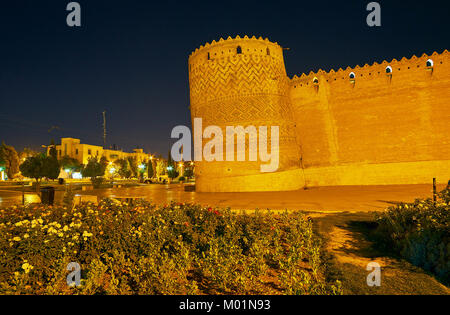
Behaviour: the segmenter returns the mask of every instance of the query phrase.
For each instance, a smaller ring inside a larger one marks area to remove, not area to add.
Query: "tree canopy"
[[[117,173],[123,178],[129,178],[132,176],[132,172],[130,169],[129,161],[126,159],[119,159],[115,161],[115,164],[117,168]]]
[[[99,161],[96,157],[92,157],[84,167],[81,172],[83,177],[87,177],[94,178],[104,176],[106,170],[107,164],[107,160],[103,157]]]
[[[66,155],[60,159],[60,164],[62,168],[66,170],[70,170],[72,172],[80,172],[83,167],[83,166],[77,159],[73,158],[70,157]]]
[[[39,186],[42,179],[43,178],[55,179],[58,178],[59,172],[59,165],[57,168],[56,166],[58,162],[55,163],[54,158],[46,155],[42,153],[28,158],[20,165],[20,170],[23,176],[35,179],[37,184],[36,186],[36,190],[39,191]]]
[[[153,162],[154,161],[150,160],[147,163],[147,174],[148,178],[153,178],[154,175]]]
[[[13,179],[19,172],[19,168],[20,162],[18,154],[14,147],[6,145],[4,141],[0,147],[0,166],[3,166],[9,179]]]

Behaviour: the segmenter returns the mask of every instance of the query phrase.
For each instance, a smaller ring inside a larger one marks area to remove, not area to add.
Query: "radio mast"
[[[103,146],[105,150],[106,148],[106,111],[103,111]]]

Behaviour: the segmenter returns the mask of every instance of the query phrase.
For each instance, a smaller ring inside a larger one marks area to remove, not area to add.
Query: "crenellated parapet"
[[[217,41],[213,40],[212,42],[201,46],[191,53],[189,57],[189,67],[192,69],[200,65],[204,64],[205,61],[218,61],[225,58],[241,55],[260,56],[270,56],[283,62],[282,48],[276,43],[270,42],[267,38],[263,39],[262,37],[257,38],[254,36],[251,37],[245,36],[241,38],[239,35],[234,38],[229,37],[226,39],[221,38],[221,39]]]
[[[307,74],[304,73],[298,76],[294,75],[290,80],[292,88],[320,85],[324,81],[330,83],[344,80],[353,83],[364,80],[369,80],[381,77],[390,76],[394,77],[399,74],[403,74],[407,72],[412,75],[418,72],[429,71],[436,69],[446,62],[450,62],[450,53],[445,49],[441,54],[435,52],[430,55],[424,54],[419,57],[414,55],[410,58],[403,57],[402,59],[398,60],[394,58],[390,61],[385,60],[380,63],[376,62],[370,65],[366,64],[362,66],[348,67],[344,69],[340,68],[337,70],[332,69],[328,71],[320,69],[316,72],[311,71]]]

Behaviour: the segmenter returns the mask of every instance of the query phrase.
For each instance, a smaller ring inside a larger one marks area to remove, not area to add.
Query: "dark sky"
[[[108,145],[115,144],[129,151],[138,145],[148,151],[166,154],[172,142],[170,134],[173,127],[181,124],[190,126],[187,62],[189,53],[204,43],[236,35],[262,36],[291,49],[284,54],[289,76],[313,70],[337,68],[428,53],[450,49],[449,0],[406,1],[394,0],[380,2],[382,10],[382,27],[371,28],[366,25],[366,6],[371,0],[295,1],[160,1],[129,0],[125,1],[98,0],[78,1],[82,9],[82,28],[71,28],[66,25],[66,6],[70,0],[2,0],[0,5],[0,139],[20,150],[25,146],[39,148],[41,144],[48,144],[51,138],[72,137],[81,138],[83,143],[102,145],[102,111],[107,110]],[[49,131],[53,125],[60,128]]]

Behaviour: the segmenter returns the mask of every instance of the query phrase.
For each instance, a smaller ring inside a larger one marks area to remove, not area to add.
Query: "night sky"
[[[199,46],[211,41],[238,35],[261,36],[291,49],[284,53],[288,76],[321,69],[328,70],[406,57],[450,49],[449,0],[403,1],[398,0],[380,1],[382,12],[382,26],[369,28],[366,23],[366,6],[371,0],[317,1],[163,1],[159,2],[139,0],[115,1],[97,0],[79,1],[82,11],[82,28],[69,28],[66,23],[68,0],[2,0],[0,6],[0,139],[20,150],[24,147],[38,148],[54,139],[58,142],[61,137],[79,137],[83,143],[102,145],[102,111],[107,110],[107,145],[115,144],[125,150],[142,147],[148,152],[166,155],[172,142],[169,135],[175,125],[190,125],[189,98],[187,64],[189,54]]]

